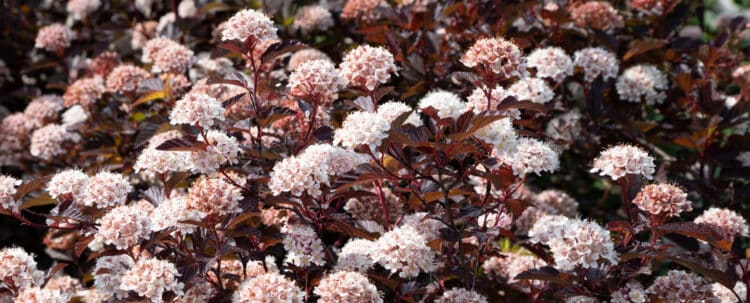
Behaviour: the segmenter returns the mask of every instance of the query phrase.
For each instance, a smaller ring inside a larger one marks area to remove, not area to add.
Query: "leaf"
[[[180,183],[188,178],[191,174],[190,172],[174,172],[166,182],[165,183],[164,188],[165,193],[170,193],[172,190],[174,188]]]
[[[158,91],[154,91],[147,94],[137,99],[133,104],[133,106],[135,106],[159,99],[165,99],[166,97],[166,91],[164,90],[160,90]]]
[[[153,123],[146,122],[139,125],[138,132],[135,138],[135,148],[139,148],[147,143],[149,140],[156,132],[160,127],[160,125]]]
[[[478,75],[472,72],[460,71],[458,71],[451,74],[452,78],[458,81],[459,82],[467,82],[473,84],[474,84],[478,83],[480,79]]]
[[[35,179],[18,187],[14,196],[13,195],[14,200],[19,200],[26,196],[29,193],[36,190],[41,188],[46,185],[46,184],[51,178],[51,176],[44,176]]]
[[[28,199],[23,202],[22,209],[26,209],[28,208],[47,205],[51,205],[56,203],[56,200],[52,198],[49,194],[45,192],[38,196],[33,198]]]
[[[46,277],[44,282],[45,286],[59,271],[63,269],[69,265],[68,263],[57,263],[47,272]]]
[[[486,113],[482,113],[471,120],[471,127],[467,131],[460,133],[450,135],[451,140],[458,141],[462,141],[470,136],[475,132],[484,127],[505,117],[501,115],[495,115]]]
[[[500,111],[505,111],[511,109],[519,109],[530,110],[542,113],[547,113],[547,108],[542,104],[537,103],[529,101],[522,101],[506,102],[506,100],[502,100],[504,101],[499,104],[498,109]]]
[[[683,235],[708,242],[715,246],[727,251],[731,250],[731,243],[725,240],[720,233],[710,226],[705,224],[699,224],[692,222],[674,222],[670,223],[667,223],[653,228],[653,230],[663,233],[675,233]]]
[[[223,101],[222,100],[222,105],[225,109],[226,108],[230,107],[244,98],[247,94],[248,93],[241,93],[227,99]]]
[[[75,255],[78,259],[82,255],[83,251],[87,248],[89,243],[93,240],[95,235],[94,234],[90,234],[90,235],[80,238],[75,243],[74,249]]]
[[[662,48],[668,43],[662,39],[646,39],[644,40],[637,40],[632,42],[629,49],[623,57],[623,61],[627,61],[633,57],[647,52],[655,49]]]
[[[519,274],[514,278],[517,280],[535,280],[546,281],[557,284],[565,286],[572,286],[574,280],[568,275],[560,272],[550,266],[545,266],[540,268],[528,270],[523,272]]]
[[[259,217],[259,213],[257,212],[248,212],[239,215],[232,219],[227,225],[226,229],[233,229],[238,225],[244,222],[253,218]]]
[[[284,41],[278,42],[271,45],[266,49],[262,56],[262,62],[265,63],[283,54],[303,49],[308,48],[308,46],[302,42],[294,40],[286,40]]]
[[[219,74],[211,76],[206,80],[206,84],[226,84],[238,86],[242,87],[247,89],[249,85],[243,74],[237,71],[233,71],[222,75]]]
[[[395,88],[392,86],[387,86],[383,87],[380,87],[376,89],[373,93],[374,98],[376,101],[376,102],[380,100],[385,96],[392,92]]]
[[[218,44],[218,47],[229,51],[238,53],[243,54],[247,53],[247,49],[245,48],[243,44],[238,41],[234,40],[236,41],[231,41],[225,42]]]
[[[375,104],[372,99],[372,98],[365,96],[361,96],[350,102],[353,104],[353,105],[363,111],[370,112],[375,112],[376,105]]]
[[[196,136],[192,135],[185,135],[184,137],[167,140],[155,148],[158,150],[171,151],[190,151],[192,152],[205,151],[207,147],[206,143],[198,141]]]
[[[278,107],[274,106],[274,107],[267,108],[261,111],[260,115],[261,119],[258,119],[258,123],[261,127],[265,127],[279,120],[290,116],[294,116],[297,112],[287,107]]]
[[[370,233],[359,229],[345,222],[345,221],[340,220],[335,222],[328,226],[328,230],[346,234],[350,236],[361,238],[369,240],[373,240],[377,238],[377,234]]]

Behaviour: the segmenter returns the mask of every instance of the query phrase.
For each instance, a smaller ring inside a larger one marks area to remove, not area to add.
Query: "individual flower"
[[[705,211],[693,221],[698,224],[704,224],[715,228],[723,238],[733,240],[736,235],[748,236],[749,229],[746,219],[734,211],[729,209],[712,207]]]
[[[464,65],[471,68],[480,67],[492,72],[492,73],[505,79],[524,76],[526,67],[525,59],[520,49],[514,43],[499,37],[493,38],[483,38],[478,40],[468,49],[460,60]]]
[[[522,176],[532,173],[539,175],[543,172],[553,172],[559,168],[559,156],[557,151],[547,144],[536,139],[528,138],[519,138],[515,152],[501,160],[506,164],[511,166],[515,175]]]
[[[135,24],[132,28],[131,39],[131,47],[136,50],[143,48],[147,42],[156,36],[156,30],[158,23],[155,21],[150,20],[148,21],[140,22]]]
[[[346,85],[344,79],[340,78],[338,72],[333,63],[327,60],[315,60],[302,63],[293,71],[289,77],[289,88],[292,95],[299,97],[306,97],[321,104],[327,104],[335,100],[338,96],[337,92]]]
[[[62,97],[55,95],[43,95],[32,100],[24,110],[24,114],[27,119],[27,122],[34,126],[32,128],[37,128],[49,123],[56,121],[59,117],[59,112],[64,109]]]
[[[334,21],[332,15],[328,9],[320,5],[310,5],[299,8],[295,16],[292,26],[293,30],[299,30],[303,33],[308,33],[316,31],[325,31],[334,25]]]
[[[610,303],[646,303],[649,299],[645,289],[642,284],[636,281],[629,281],[627,284],[616,291],[612,293]]]
[[[318,60],[323,60],[327,61],[332,62],[329,56],[323,52],[319,50],[312,48],[307,48],[298,51],[291,55],[287,64],[287,70],[292,71],[296,70],[303,63]]]
[[[367,145],[370,150],[374,150],[381,144],[382,140],[388,137],[388,132],[390,129],[390,123],[381,116],[376,113],[362,111],[358,111],[349,114],[343,122],[342,127],[336,130],[334,134],[333,144],[340,145],[349,149],[353,149],[361,145]]]
[[[482,295],[474,291],[461,288],[453,288],[443,293],[441,297],[435,300],[435,303],[488,303],[487,299]]]
[[[462,102],[459,96],[451,92],[440,90],[436,90],[428,93],[419,101],[418,107],[421,111],[427,108],[433,108],[441,119],[448,119],[446,118],[456,119],[466,111],[467,107],[466,103]]]
[[[59,23],[55,23],[41,28],[37,34],[35,42],[35,48],[44,49],[51,52],[60,52],[66,48],[69,47],[73,38],[73,33],[70,29]]]
[[[224,109],[220,101],[206,94],[195,92],[190,92],[181,99],[176,102],[170,114],[170,123],[173,125],[183,124],[192,125],[198,125],[204,128],[209,128],[213,126],[215,120],[225,121]]]
[[[594,159],[591,173],[598,173],[602,176],[609,176],[614,180],[618,180],[628,175],[640,175],[647,179],[651,180],[655,171],[654,159],[645,151],[640,148],[631,145],[621,144],[609,148],[601,152],[599,156]]]
[[[177,280],[180,274],[174,264],[168,261],[151,258],[142,258],[131,267],[122,275],[120,288],[127,291],[133,291],[152,302],[164,302],[162,297],[165,292],[171,292],[181,296],[182,292],[183,284]]]
[[[614,248],[614,244],[610,238],[609,231],[594,222],[568,218],[563,216],[546,216],[539,219],[530,230],[528,234],[532,243],[540,243],[549,246],[555,262],[556,268],[567,271],[573,270],[578,266],[585,268],[597,268],[602,260],[607,260],[611,265],[616,265],[618,261]]]
[[[588,83],[592,83],[597,77],[601,76],[603,81],[616,78],[619,70],[619,63],[615,54],[609,51],[599,47],[591,47],[579,50],[574,53],[574,66],[582,68],[584,72],[584,80]]]
[[[152,54],[153,65],[152,66],[152,71],[156,73],[164,73],[183,74],[191,67],[195,60],[194,52],[185,46],[177,43],[173,43],[167,45],[163,48]]]
[[[5,210],[9,211],[14,212],[18,211],[21,205],[14,197],[17,191],[16,187],[22,184],[22,180],[18,179],[8,176],[0,175],[0,210]]]
[[[87,18],[89,14],[93,13],[99,8],[101,4],[100,0],[68,0],[66,7],[68,14],[72,16],[74,20],[81,20]]]
[[[699,275],[679,270],[670,270],[666,275],[657,277],[651,286],[645,291],[654,297],[664,302],[712,302],[716,299],[713,294],[711,285]]]
[[[323,245],[314,230],[308,226],[299,224],[286,224],[281,230],[284,235],[283,244],[287,254],[284,262],[288,264],[292,264],[298,267],[306,268],[313,264],[321,266],[325,265]]]
[[[497,111],[498,107],[506,98],[511,96],[507,90],[500,86],[496,86],[495,88],[489,91],[489,96],[485,93],[485,89],[479,87],[475,88],[467,99],[466,108],[472,111],[476,114],[486,111]],[[499,113],[511,119],[516,120],[521,118],[521,112],[515,108],[500,111]]]
[[[377,114],[382,117],[390,123],[403,114],[410,112],[410,113],[404,121],[403,124],[410,124],[414,126],[421,126],[422,122],[418,115],[415,113],[411,107],[401,102],[391,101],[383,104],[379,105],[377,110]]]
[[[15,299],[14,303],[35,303],[39,302],[50,303],[65,303],[69,301],[70,297],[61,293],[59,290],[55,290],[46,288],[40,288],[36,286],[31,287],[25,287],[20,289],[18,295]]]
[[[383,301],[376,287],[369,281],[367,277],[357,272],[349,271],[339,271],[325,276],[314,290],[314,293],[320,297],[318,302],[323,303],[353,302],[364,303],[382,303]]]
[[[205,150],[195,151],[191,152],[188,158],[193,171],[203,173],[213,173],[226,163],[233,164],[237,163],[240,152],[240,148],[236,138],[231,137],[220,131],[211,130],[206,133],[207,140]]]
[[[128,291],[120,288],[122,284],[122,277],[129,269],[133,267],[135,263],[133,259],[126,254],[119,255],[102,256],[97,259],[95,266],[92,272],[94,279],[94,285],[97,291],[103,294],[111,295],[117,298],[126,298],[128,295]]]
[[[243,197],[240,189],[221,178],[210,178],[204,177],[195,181],[189,189],[185,207],[189,210],[195,210],[200,212],[204,216],[212,214],[223,216],[242,211],[239,206],[239,202]]]
[[[100,77],[95,77],[91,78],[85,78],[77,80],[68,86],[63,96],[64,104],[66,107],[70,107],[74,105],[81,105],[82,107],[89,108],[102,96],[105,91],[104,80]]]
[[[607,31],[619,27],[623,26],[623,21],[617,10],[609,3],[605,1],[588,1],[584,3],[571,8],[571,19],[580,27],[587,27],[603,31]]]
[[[129,64],[123,64],[114,68],[107,78],[106,83],[106,87],[108,91],[122,94],[135,92],[141,82],[142,81],[150,77],[150,73],[139,67]]]
[[[508,95],[512,96],[521,101],[530,101],[542,104],[549,102],[554,98],[554,93],[544,80],[537,78],[527,77],[519,80],[509,87],[507,91]]]
[[[558,47],[535,48],[527,57],[527,67],[535,69],[535,77],[540,78],[547,78],[559,83],[563,81],[567,77],[573,75],[573,62],[569,55],[562,49]]]
[[[336,270],[349,271],[358,271],[365,272],[373,266],[373,262],[371,256],[374,247],[374,243],[375,242],[363,239],[350,239],[342,248],[338,255],[338,259],[335,268]]]
[[[398,68],[395,64],[393,55],[384,47],[375,47],[367,45],[361,45],[346,54],[340,66],[340,73],[342,78],[352,87],[356,87],[373,91],[381,84],[388,82],[392,74],[397,72]]]
[[[668,88],[668,81],[665,75],[655,67],[651,65],[645,64],[631,67],[625,70],[623,74],[619,77],[616,83],[616,88],[620,98],[630,102],[638,103],[644,101],[650,105],[663,103],[666,98],[665,92]]]
[[[78,169],[67,169],[54,175],[47,184],[47,191],[53,199],[62,198],[69,195],[73,202],[77,204],[81,203],[84,196],[84,193],[90,178],[85,173]]]
[[[277,302],[300,303],[304,302],[305,294],[293,281],[278,273],[271,272],[248,279],[241,283],[239,289],[235,291],[232,300],[233,303],[272,303]]]
[[[222,32],[222,41],[233,40],[240,40],[241,42],[245,42],[249,39],[254,42],[272,39],[277,39],[276,30],[272,21],[263,13],[252,9],[247,9],[238,12],[227,21]]]
[[[583,129],[582,125],[580,112],[576,110],[572,110],[551,119],[546,126],[545,132],[546,136],[563,146],[561,147],[567,148],[578,139]]]
[[[413,227],[409,225],[396,227],[392,230],[382,235],[375,243],[371,253],[372,259],[394,274],[398,272],[400,278],[414,278],[421,272],[432,272],[436,270],[435,257],[435,253],[428,246],[423,236]]]
[[[101,172],[90,178],[84,190],[82,205],[89,207],[95,207],[101,209],[117,206],[125,204],[128,193],[132,191],[132,186],[124,176],[120,174],[108,172]]]
[[[120,250],[126,250],[137,245],[141,241],[147,238],[150,233],[150,220],[148,214],[143,212],[136,208],[131,206],[122,205],[115,207],[98,220],[99,224],[98,232],[95,235],[95,241],[114,246]]]
[[[348,0],[344,6],[340,16],[343,19],[355,19],[360,20],[366,22],[371,22],[377,20],[379,17],[378,11],[377,11],[379,7],[387,7],[388,3],[383,0]]]
[[[16,247],[0,249],[0,266],[3,270],[0,273],[0,285],[10,286],[5,283],[11,282],[14,287],[21,288],[35,286],[41,286],[44,282],[45,273],[37,269],[37,263],[32,256],[21,248]]]
[[[76,133],[68,131],[66,127],[58,124],[48,124],[32,133],[30,149],[31,155],[45,160],[50,160],[66,152],[66,149],[62,147],[65,142],[72,142],[76,143],[81,140],[81,136]]]
[[[678,187],[667,183],[657,183],[644,186],[632,201],[640,209],[654,216],[661,216],[665,218],[677,217],[680,213],[692,210],[691,202],[687,199],[687,193]]]

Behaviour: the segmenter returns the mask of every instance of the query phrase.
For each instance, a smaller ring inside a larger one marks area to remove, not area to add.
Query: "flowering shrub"
[[[72,1],[45,1],[37,8],[11,0],[5,10],[2,57],[0,79],[0,302],[631,302],[750,302],[750,228],[746,219],[750,197],[750,62],[750,21],[738,16],[710,26],[701,18],[706,9],[701,1],[438,1],[426,0],[270,1],[246,3],[238,1]]]

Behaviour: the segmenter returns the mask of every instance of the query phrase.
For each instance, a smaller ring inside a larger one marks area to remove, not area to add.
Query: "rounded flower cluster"
[[[385,0],[348,0],[344,6],[340,16],[343,19],[354,19],[361,20],[367,22],[375,21],[380,17],[377,11],[378,7],[384,7],[389,5]]]
[[[146,239],[150,233],[150,225],[148,214],[142,212],[135,207],[122,205],[114,208],[98,220],[100,225],[98,231],[95,235],[95,241],[106,244],[113,245],[118,249],[123,250],[128,249],[136,245],[142,240]]]
[[[460,60],[466,66],[471,68],[480,67],[487,69],[493,73],[504,78],[522,77],[525,73],[525,59],[520,49],[515,44],[500,37],[494,38],[485,38],[477,40],[466,52]]]
[[[652,179],[655,171],[654,159],[645,151],[637,147],[629,145],[622,144],[607,149],[601,152],[599,156],[594,159],[592,168],[590,172],[597,173],[602,176],[608,176],[615,180],[617,180],[628,175],[640,175],[647,179]]]
[[[338,97],[337,92],[346,85],[345,81],[339,77],[338,71],[330,60],[316,60],[302,63],[293,71],[289,77],[289,88],[292,95],[300,97],[307,97],[311,100],[325,104],[332,102]]]
[[[134,260],[126,254],[121,255],[103,256],[98,258],[92,272],[94,276],[94,285],[97,291],[106,294],[111,294],[118,298],[126,298],[128,292],[120,288],[122,275],[134,265]]]
[[[270,175],[270,179],[268,186],[275,196],[285,192],[289,192],[293,195],[298,196],[305,192],[316,197],[322,194],[321,186],[330,184],[330,176],[336,176],[347,172],[353,169],[358,165],[367,161],[367,157],[345,149],[327,144],[315,144],[308,147],[302,152],[296,156],[291,156],[283,160],[276,163]]]
[[[14,197],[17,191],[16,187],[21,185],[22,181],[13,177],[0,175],[0,209],[3,210],[13,211],[17,211],[20,204]]]
[[[195,210],[201,212],[203,216],[211,214],[225,215],[241,211],[239,206],[239,202],[243,197],[239,188],[220,178],[200,178],[194,182],[188,191],[188,196],[185,207],[189,210]]]
[[[485,261],[482,266],[486,274],[487,273],[505,279],[510,283],[518,282],[514,278],[521,273],[529,270],[539,268],[547,265],[545,261],[530,254],[510,253],[505,253],[500,256],[494,256]]]
[[[157,53],[166,48],[173,45],[177,45],[178,43],[168,38],[164,37],[158,37],[149,40],[144,44],[142,52],[141,61],[145,63],[152,63],[155,61],[155,57]]]
[[[582,49],[574,53],[574,66],[582,68],[584,72],[584,80],[588,83],[592,83],[597,77],[601,76],[604,81],[608,79],[614,79],[617,77],[619,70],[619,63],[615,54],[609,51],[599,47],[591,47]]]
[[[665,276],[661,276],[656,278],[653,283],[646,291],[649,294],[663,302],[712,302],[716,299],[713,294],[711,285],[699,275],[679,270],[670,270]]]
[[[527,67],[535,69],[535,77],[542,78],[547,78],[559,83],[567,77],[573,75],[573,62],[569,55],[562,49],[558,47],[548,47],[544,48],[538,48],[532,51],[527,57]]]
[[[121,63],[120,55],[114,51],[104,51],[91,60],[87,68],[88,68],[89,73],[99,77],[106,78],[113,69]]]
[[[608,260],[610,264],[616,265],[618,260],[608,231],[594,222],[568,218],[563,216],[546,216],[539,219],[528,233],[531,242],[544,244],[549,246],[555,261],[556,268],[567,271],[573,270],[578,266],[585,268],[596,268],[603,259]]]
[[[295,16],[294,21],[292,24],[292,29],[299,30],[304,33],[308,33],[316,31],[325,31],[334,25],[334,21],[332,15],[328,9],[320,5],[310,5],[299,8]]]
[[[367,145],[370,150],[374,150],[381,144],[382,140],[388,137],[388,132],[390,129],[390,122],[376,113],[362,111],[358,111],[349,114],[343,122],[341,128],[336,130],[334,136],[333,144],[338,144],[349,149],[353,149],[361,145]]]
[[[426,244],[424,237],[413,227],[408,225],[397,227],[381,236],[375,243],[371,255],[373,260],[381,265],[392,273],[398,273],[401,278],[412,278],[417,276],[421,272],[432,272],[436,269],[435,258],[435,253]]]
[[[551,119],[546,126],[545,133],[549,138],[558,142],[562,147],[566,148],[577,140],[582,131],[581,114],[576,110],[572,110]]]
[[[283,244],[287,254],[284,262],[288,264],[292,264],[296,266],[304,268],[314,264],[322,266],[325,265],[323,245],[314,230],[308,226],[297,224],[286,224],[281,230],[284,235]]]
[[[480,294],[474,291],[461,288],[454,288],[443,293],[441,297],[435,300],[435,303],[486,303],[488,302],[486,298]]]
[[[318,60],[323,60],[327,61],[332,62],[329,56],[325,53],[319,50],[312,48],[300,50],[290,56],[287,66],[287,70],[293,71],[306,62]]]
[[[220,131],[211,130],[207,132],[206,136],[208,140],[207,145],[205,150],[191,152],[189,156],[189,162],[193,171],[203,173],[212,173],[219,169],[223,164],[228,163],[232,164],[237,163],[240,149],[236,138],[231,137]]]
[[[360,271],[365,272],[371,268],[373,264],[372,264],[371,254],[374,246],[374,242],[363,239],[351,239],[344,245],[339,253],[336,266],[336,270],[353,271]]]
[[[162,297],[165,292],[171,292],[181,296],[183,285],[177,280],[180,275],[175,265],[168,261],[151,258],[145,258],[140,260],[124,273],[121,279],[121,289],[128,291],[133,291],[153,302],[164,302]]]
[[[191,67],[195,60],[194,53],[193,51],[183,45],[176,43],[172,43],[167,45],[163,48],[152,54],[153,65],[152,66],[152,71],[156,73],[164,73],[183,74]]]
[[[532,173],[539,175],[543,172],[554,172],[559,166],[558,152],[553,149],[550,145],[538,140],[530,138],[520,138],[517,142],[516,152],[502,160],[513,168],[513,173],[518,176],[523,176]]]
[[[46,188],[51,197],[55,199],[62,198],[69,195],[75,204],[82,203],[82,197],[83,199],[85,189],[89,181],[89,176],[77,169],[69,169],[57,173],[49,181]]]
[[[24,114],[27,119],[27,123],[30,123],[35,128],[40,127],[48,123],[56,121],[59,117],[59,113],[64,107],[62,98],[56,95],[43,95],[32,100],[24,110]]]
[[[647,302],[648,298],[645,290],[642,284],[636,281],[629,281],[627,284],[616,291],[611,295],[611,299],[610,303],[643,303]]]
[[[14,286],[20,288],[32,286],[40,286],[44,281],[44,272],[37,270],[37,264],[32,255],[29,254],[21,248],[4,248],[0,250],[0,266],[3,270],[0,273],[0,285],[4,284],[8,281],[12,282]]]
[[[587,27],[603,31],[607,31],[614,28],[620,27],[623,25],[623,21],[617,10],[608,2],[604,1],[588,1],[571,9],[571,19],[580,27]]]
[[[395,64],[393,55],[388,50],[383,47],[375,47],[367,45],[362,45],[346,53],[340,66],[340,73],[342,78],[347,82],[349,86],[356,87],[373,91],[380,84],[386,83],[390,78],[392,73],[396,73],[399,69]]]
[[[16,113],[6,116],[0,125],[0,148],[7,152],[23,150],[28,143],[31,134],[32,126],[26,117],[23,113]]]
[[[650,184],[641,189],[641,190],[633,200],[633,203],[640,209],[654,216],[662,216],[666,218],[676,217],[683,212],[692,210],[691,202],[687,198],[687,193],[678,187],[667,183]]]
[[[87,108],[91,106],[102,96],[105,91],[104,80],[100,77],[94,77],[92,78],[86,78],[80,79],[72,83],[66,90],[63,96],[64,104],[66,107],[70,107],[74,105],[80,105]]]
[[[90,178],[84,190],[82,205],[89,207],[95,207],[101,209],[112,207],[125,204],[129,192],[132,191],[132,186],[123,175],[109,172],[101,172]]]
[[[382,303],[383,301],[376,287],[363,275],[357,272],[347,271],[339,271],[323,278],[313,292],[320,297],[318,302],[323,303],[353,302],[364,303]]]
[[[249,39],[254,42],[272,39],[277,39],[276,29],[272,21],[263,13],[252,9],[247,9],[238,12],[225,23],[222,33],[222,41],[233,40],[238,40],[244,42]]]
[[[424,212],[418,212],[416,213],[410,214],[403,217],[401,221],[401,225],[409,225],[417,230],[418,233],[428,242],[440,238],[440,229],[446,227],[445,224],[440,221],[433,218],[430,213]]]
[[[390,123],[403,114],[411,112],[403,122],[405,124],[410,124],[414,126],[421,126],[422,122],[418,115],[415,113],[411,107],[401,102],[392,101],[379,105],[377,110],[377,114],[382,117]]]
[[[80,281],[67,275],[60,275],[56,277],[49,280],[45,286],[45,288],[55,291],[60,291],[61,295],[68,298],[74,295],[83,288]]]
[[[466,108],[472,110],[476,115],[484,111],[497,111],[498,106],[504,101],[504,99],[510,96],[509,92],[500,86],[497,86],[491,90],[488,97],[484,90],[478,87],[473,90],[471,95],[467,99]],[[514,108],[508,110],[504,110],[499,113],[514,120],[520,119],[521,113],[518,109]]]
[[[185,152],[160,150],[155,148],[170,139],[178,138],[182,135],[177,131],[170,131],[155,136],[150,139],[147,148],[142,151],[133,167],[136,172],[143,172],[148,176],[152,178],[156,178],[160,176],[165,176],[172,172],[185,171],[190,169],[190,164],[186,156]]]
[[[99,8],[101,4],[100,0],[69,0],[67,3],[66,8],[69,14],[76,20],[81,20],[87,18],[87,16],[95,11]]]
[[[107,78],[106,83],[106,87],[108,91],[122,94],[135,92],[141,82],[142,81],[150,77],[150,74],[145,70],[139,67],[129,64],[125,64],[115,67]]]
[[[239,289],[234,294],[232,302],[239,303],[272,303],[277,302],[300,303],[304,302],[305,294],[293,281],[278,273],[270,272],[248,279],[241,283]]]
[[[729,209],[712,207],[705,211],[693,221],[698,224],[706,224],[716,229],[723,238],[732,240],[737,235],[748,236],[749,229],[747,221],[738,213]]]
[[[27,287],[20,289],[18,295],[15,299],[14,303],[35,303],[39,302],[50,303],[65,303],[69,301],[69,296],[62,294],[59,290],[55,290],[46,288],[32,287]]]
[[[220,101],[206,94],[195,92],[190,92],[181,99],[176,102],[170,114],[170,123],[173,125],[183,124],[196,125],[206,128],[210,127],[214,125],[214,120],[225,121],[224,110]]]
[[[637,65],[626,69],[616,82],[616,88],[620,98],[632,102],[637,103],[643,100],[649,105],[662,103],[666,99],[666,95],[665,91],[668,87],[668,81],[666,77],[662,72],[652,65],[645,64],[643,65]]]
[[[69,47],[73,38],[73,33],[70,29],[59,23],[55,23],[41,28],[37,34],[35,41],[35,47],[38,48],[53,52],[59,52],[68,47]]]
[[[49,124],[33,132],[31,139],[30,151],[31,155],[46,160],[50,160],[57,156],[65,153],[67,150],[62,147],[65,142],[72,142],[76,143],[82,139],[77,133],[69,132],[65,126],[57,124]]]
[[[418,108],[422,110],[432,107],[440,119],[456,119],[467,110],[467,104],[461,101],[460,97],[454,93],[442,90],[436,90],[428,93],[419,101]]]
[[[508,88],[507,93],[512,96],[521,101],[530,101],[542,104],[546,103],[553,99],[554,93],[547,83],[543,79],[537,78],[527,77],[516,82]]]
[[[179,222],[189,220],[200,221],[202,216],[201,212],[187,207],[187,196],[183,193],[172,193],[171,197],[163,201],[154,209],[150,215],[150,231],[159,231],[174,227],[178,229],[183,235],[185,234],[192,233],[196,226],[194,225],[181,223]]]
[[[560,215],[572,218],[578,214],[578,202],[567,194],[559,190],[549,189],[533,196],[531,200],[532,205],[526,208],[519,217],[514,221],[518,232],[525,235],[528,231],[538,220],[546,215]]]

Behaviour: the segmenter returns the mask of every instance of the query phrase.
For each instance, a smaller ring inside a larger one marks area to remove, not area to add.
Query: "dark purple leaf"
[[[286,53],[293,52],[303,49],[308,48],[308,46],[300,41],[292,40],[287,40],[275,43],[269,46],[265,51],[262,56],[261,61],[264,63],[269,62],[275,58]]]

